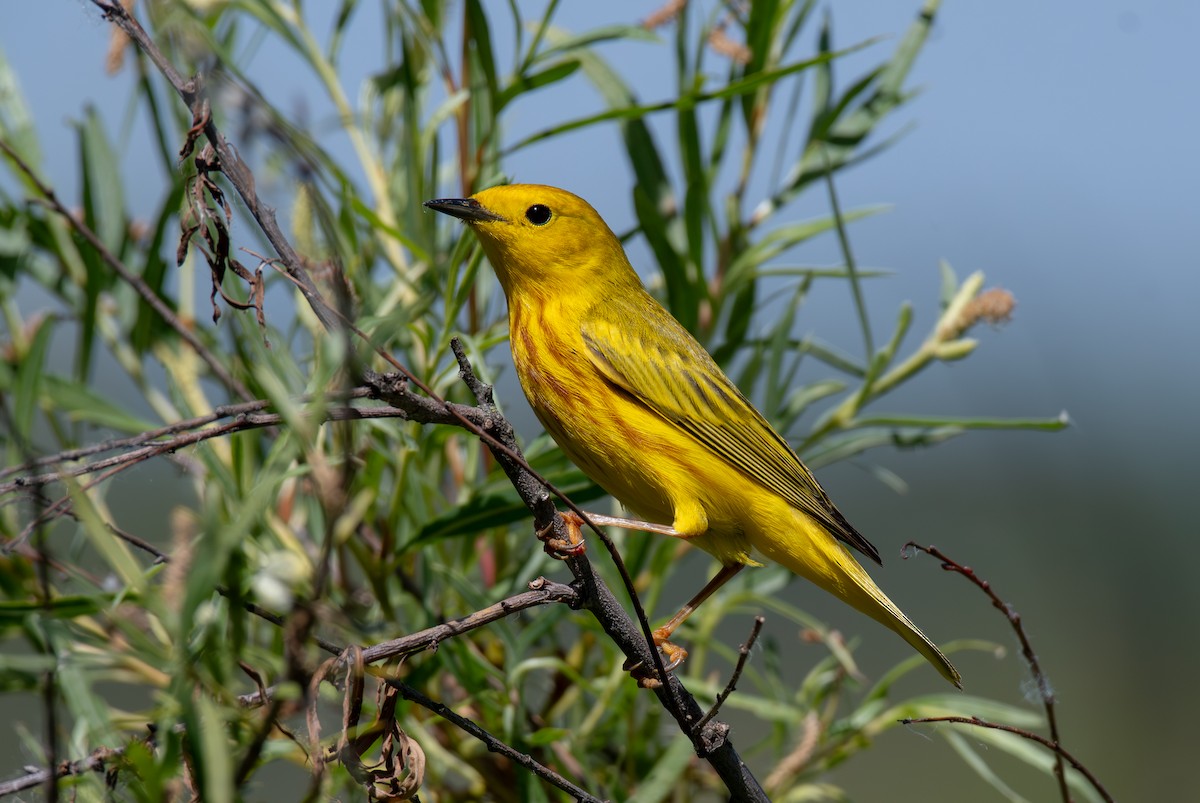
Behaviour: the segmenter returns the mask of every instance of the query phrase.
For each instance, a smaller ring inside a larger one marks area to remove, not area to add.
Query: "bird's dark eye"
[[[525,215],[528,220],[535,225],[540,226],[544,225],[549,222],[552,216],[551,210],[547,206],[540,204],[534,204],[527,209]]]

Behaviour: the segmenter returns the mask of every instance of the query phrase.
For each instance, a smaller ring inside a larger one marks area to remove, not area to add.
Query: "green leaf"
[[[145,581],[145,573],[124,541],[117,537],[112,531],[89,495],[74,478],[68,477],[63,480],[70,496],[74,512],[84,533],[107,564],[116,574],[123,586],[137,592],[142,591]]]
[[[1015,792],[991,769],[983,759],[967,742],[960,732],[953,730],[947,730],[941,734],[963,761],[985,781],[1011,803],[1029,803],[1026,799]]]
[[[419,548],[430,543],[454,537],[478,534],[489,529],[503,526],[529,518],[531,514],[509,484],[498,490],[474,494],[465,502],[444,515],[429,521],[407,548]],[[567,474],[546,477],[578,505],[603,497],[605,492],[576,469]]]
[[[668,308],[681,324],[691,331],[695,331],[698,320],[698,310],[684,259],[671,242],[667,232],[668,221],[640,182],[633,190],[634,207],[643,233],[663,273]]]
[[[195,695],[192,702],[194,713],[188,728],[191,743],[195,746],[195,757],[198,771],[197,775],[199,798],[216,803],[232,803],[235,799],[233,788],[234,764],[230,745],[227,739],[227,726],[222,711],[208,695]]]
[[[834,230],[836,226],[836,218],[830,216],[784,225],[771,231],[750,247],[741,252],[731,263],[726,276],[726,284],[731,288],[737,288],[741,282],[751,279],[764,263],[820,234]],[[847,221],[863,219],[887,210],[888,206],[881,205],[848,211],[842,218]]]
[[[110,252],[118,254],[125,239],[126,227],[125,207],[119,161],[110,144],[102,121],[95,107],[88,105],[83,122],[77,126],[83,177],[82,199],[85,220]]]
[[[802,456],[806,464],[813,469],[847,459],[873,448],[888,446],[903,448],[934,445],[962,434],[965,429],[955,426],[935,426],[930,428],[908,429],[881,428],[877,427],[857,429],[844,435],[829,437],[822,441],[821,448],[805,452]],[[819,421],[815,428],[821,426]]]
[[[141,432],[156,428],[154,423],[134,415],[127,407],[119,405],[102,396],[89,386],[48,373],[44,378],[45,394],[53,409],[66,413],[71,421],[86,421],[97,425],[131,433]]]
[[[20,623],[32,614],[39,614],[53,618],[70,619],[94,614],[106,608],[110,601],[102,597],[80,595],[57,596],[46,602],[31,599],[25,600],[8,600],[0,602],[0,625],[11,625]]]
[[[576,72],[581,66],[579,61],[574,59],[563,61],[538,72],[519,76],[501,92],[497,100],[498,110],[503,108],[516,98],[540,88],[551,85],[565,79]]]
[[[14,415],[15,431],[28,440],[33,431],[35,413],[39,409],[41,384],[46,372],[45,360],[47,351],[54,328],[52,318],[45,318],[38,327],[29,346],[29,350],[18,363],[16,370],[16,380],[14,392]]]
[[[626,106],[579,118],[544,129],[528,136],[505,150],[502,155],[509,155],[540,141],[603,122],[618,120],[636,120],[657,112],[741,96],[753,92],[786,76],[794,74],[869,46],[875,40],[870,40],[836,52],[822,54],[814,58],[794,63],[778,69],[765,72],[731,83],[711,92],[688,92],[673,100],[638,106]]]
[[[658,42],[659,36],[639,25],[612,25],[599,27],[585,33],[574,35],[558,32],[553,36],[554,44],[537,54],[535,61],[543,61],[556,55],[588,47],[593,45],[616,40],[627,40],[647,42]]]
[[[0,136],[22,159],[36,174],[42,162],[41,150],[31,112],[21,89],[18,77],[5,57],[4,50],[0,47]],[[23,187],[29,190],[33,190],[33,183],[20,171],[14,171]]]
[[[643,781],[638,785],[634,794],[627,799],[629,803],[659,803],[667,799],[679,786],[680,778],[695,756],[695,748],[686,734],[677,733]]]
[[[882,415],[855,419],[854,423],[855,427],[907,427],[939,428],[950,427],[964,429],[1028,430],[1043,431],[1060,431],[1067,428],[1070,424],[1069,416],[1064,412],[1054,418],[1007,418],[901,415]]]
[[[569,729],[554,727],[544,727],[535,731],[526,738],[525,743],[530,747],[542,747],[564,739],[568,737],[570,733]]]
[[[174,182],[166,194],[160,207],[150,242],[145,251],[145,262],[141,272],[141,277],[146,286],[161,299],[171,309],[175,308],[174,300],[164,294],[164,283],[168,274],[168,262],[163,258],[162,253],[167,233],[173,226],[178,226],[177,218],[180,192],[183,184]],[[166,335],[175,336],[168,325],[149,303],[139,296],[136,319],[130,334],[130,342],[135,351],[141,354],[154,346],[158,337]]]
[[[959,285],[957,277],[953,269],[948,261],[943,259],[939,261],[939,269],[941,280],[940,305],[943,310],[947,308],[954,300],[957,294]]]

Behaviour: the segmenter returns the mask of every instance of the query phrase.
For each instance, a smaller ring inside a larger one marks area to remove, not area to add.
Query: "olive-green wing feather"
[[[614,383],[745,474],[780,495],[794,507],[817,519],[831,534],[879,563],[879,551],[849,524],[784,439],[779,436],[697,342],[672,316],[648,296],[623,302],[611,298],[592,310],[580,328],[592,362],[610,382]]]

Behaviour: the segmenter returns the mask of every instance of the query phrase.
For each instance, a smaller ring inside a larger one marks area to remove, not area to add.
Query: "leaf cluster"
[[[62,711],[61,750],[74,758],[105,747],[121,798],[255,799],[292,783],[298,798],[362,794],[350,761],[308,778],[322,747],[304,738],[305,692],[322,658],[316,639],[366,646],[424,629],[516,596],[557,565],[532,543],[525,505],[488,451],[462,429],[344,412],[371,408],[355,391],[363,370],[384,367],[369,346],[346,332],[329,332],[308,309],[226,187],[213,151],[196,144],[208,121],[188,114],[142,52],[116,42],[135,80],[127,112],[149,122],[150,151],[125,153],[98,109],[86,108],[76,126],[79,197],[61,200],[81,226],[63,217],[46,190],[46,155],[11,66],[0,60],[0,134],[12,168],[0,191],[0,405],[4,434],[0,627],[3,689],[32,698],[51,681]],[[913,310],[905,306],[887,343],[874,344],[864,288],[885,274],[856,268],[846,231],[849,223],[880,210],[837,207],[836,176],[887,149],[886,121],[914,95],[906,80],[937,12],[931,1],[890,51],[871,41],[840,49],[812,0],[671,4],[655,29],[634,23],[571,34],[555,26],[558,0],[530,19],[518,4],[405,0],[379,7],[343,0],[333,16],[284,0],[147,3],[145,27],[180,73],[200,76],[213,121],[229,134],[262,192],[281,208],[291,242],[320,289],[374,346],[388,351],[441,398],[472,404],[450,347],[456,335],[485,381],[495,380],[504,362],[506,328],[498,289],[473,242],[419,203],[505,181],[511,156],[593,127],[619,130],[636,226],[622,236],[643,240],[655,258],[654,288],[816,467],[882,446],[932,445],[971,428],[1058,428],[1063,422],[888,415],[867,408],[929,365],[970,355],[982,276],[959,280],[947,266],[937,325],[915,349],[905,345]],[[375,668],[482,724],[498,739],[601,797],[647,801],[695,799],[718,788],[686,737],[667,735],[665,712],[631,682],[618,652],[590,616],[550,604],[438,643],[435,649]],[[1025,708],[941,694],[897,700],[893,683],[917,664],[910,660],[863,692],[851,648],[818,620],[775,599],[785,573],[763,569],[705,606],[680,636],[695,647],[682,679],[703,702],[715,700],[738,655],[717,630],[758,610],[801,627],[821,652],[768,638],[725,707],[762,722],[754,757],[775,800],[843,799],[826,775],[903,718],[981,713],[1030,728],[1038,722]],[[552,800],[544,781],[420,705],[380,697],[374,706],[424,751],[422,799]],[[841,283],[855,297],[864,352],[795,334],[803,305],[817,283]],[[670,539],[616,536],[645,607],[661,617],[685,548]],[[259,50],[296,64],[326,118],[313,125],[258,85]],[[615,43],[652,49],[679,89],[667,100],[645,100],[604,54]],[[525,450],[531,466],[580,505],[603,496],[547,439],[538,437]],[[355,89],[343,85],[343,68],[366,28],[381,42],[380,70]],[[538,94],[566,86],[596,89],[602,105],[578,119],[559,119]],[[159,175],[158,202],[145,220],[132,215],[123,159]],[[832,267],[782,262],[819,235],[839,237],[845,261]],[[788,212],[802,192],[828,193],[829,215],[795,223]],[[834,66],[863,50],[880,61],[848,84],[835,80]],[[1004,785],[958,735],[942,732],[989,783]],[[84,799],[103,797],[103,777],[84,774],[67,780]],[[515,108],[541,124],[514,142],[505,135]],[[144,458],[96,469],[93,459],[145,448]],[[147,498],[170,485],[170,509],[147,516]],[[28,732],[26,749],[50,762],[49,742]],[[271,707],[248,708],[245,697],[270,687]],[[324,711],[344,698],[319,682]],[[185,448],[170,439],[184,431],[202,434]],[[139,502],[119,504],[120,489],[132,487]],[[823,377],[798,386],[802,365]],[[796,654],[813,663],[797,674]]]

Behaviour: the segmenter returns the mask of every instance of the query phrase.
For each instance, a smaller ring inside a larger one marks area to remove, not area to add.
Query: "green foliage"
[[[463,430],[388,419],[329,421],[358,364],[387,368],[364,344],[326,333],[296,292],[294,315],[280,301],[288,285],[266,265],[265,325],[254,318],[256,270],[226,272],[209,307],[204,237],[224,237],[222,202],[191,159],[174,163],[193,121],[141,55],[135,100],[147,110],[158,152],[130,157],[107,133],[109,120],[89,107],[76,127],[80,197],[64,199],[112,256],[166,304],[164,317],[53,209],[25,202],[42,192],[13,162],[0,196],[0,302],[6,331],[0,368],[5,453],[0,633],[27,654],[0,658],[0,685],[30,696],[52,666],[63,711],[62,744],[71,758],[119,747],[118,798],[154,800],[194,793],[206,801],[263,797],[263,777],[305,788],[312,763],[301,712],[270,709],[297,736],[263,727],[263,711],[238,702],[261,679],[283,700],[324,660],[310,634],[341,645],[378,643],[494,604],[560,569],[535,545],[522,501],[484,448]],[[874,411],[879,398],[935,362],[968,356],[983,277],[960,281],[946,268],[940,321],[915,351],[905,344],[913,310],[903,307],[891,338],[876,349],[863,314],[865,354],[795,334],[805,300],[819,281],[868,287],[885,275],[847,265],[821,269],[777,262],[817,236],[830,236],[875,207],[794,222],[788,204],[888,147],[879,127],[913,95],[905,81],[937,9],[931,1],[892,51],[870,42],[839,50],[809,1],[686,6],[657,32],[633,24],[572,33],[554,27],[555,1],[538,20],[522,18],[516,5],[403,1],[375,10],[344,0],[332,21],[281,0],[147,3],[145,26],[172,62],[186,74],[215,57],[211,111],[283,211],[292,240],[320,286],[369,337],[445,398],[471,404],[448,346],[459,335],[481,377],[494,380],[505,360],[505,321],[495,281],[460,228],[421,210],[420,201],[504,180],[508,156],[589,126],[620,127],[638,236],[654,253],[663,302],[718,356],[815,467],[883,446],[931,445],[975,427],[1057,428],[1062,422],[891,415]],[[560,605],[535,608],[384,668],[601,797],[682,801],[716,789],[716,778],[621,667],[622,657],[589,616]],[[694,652],[681,671],[686,685],[706,704],[717,696],[738,655],[714,633],[730,613],[764,610],[801,626],[829,649],[807,672],[782,671],[778,654],[755,655],[725,710],[747,712],[764,724],[755,765],[769,768],[792,755],[770,790],[780,800],[843,800],[826,775],[904,717],[983,713],[1029,728],[1040,723],[1027,709],[949,694],[897,699],[891,684],[917,663],[908,661],[864,694],[850,649],[816,619],[773,598],[788,577],[774,569],[749,573],[704,607],[680,634]],[[559,794],[424,708],[400,702],[396,721],[427,755],[422,800],[548,800]],[[109,507],[113,484],[102,471],[62,477],[34,496],[13,480],[77,464],[27,465],[34,458],[129,435],[105,455],[146,448],[155,472],[174,459],[191,489],[166,522]],[[251,54],[268,40],[308,72],[307,83],[335,113],[340,149],[257,91]],[[570,121],[540,108],[535,133],[510,143],[503,134],[512,109],[541,90],[561,82],[595,87],[605,106]],[[671,538],[618,538],[637,587],[656,616],[682,550]],[[601,55],[604,44],[635,41],[658,49],[680,92],[650,103]],[[46,161],[11,68],[0,60],[0,138],[40,177]],[[277,420],[155,454],[163,438],[221,426],[219,406],[256,399]],[[119,165],[130,158],[161,163],[161,201],[147,222],[131,217]],[[582,504],[602,495],[546,439],[526,448],[532,466]],[[386,62],[358,89],[341,84],[343,58],[377,12]],[[1050,772],[1046,756],[1003,734],[963,738],[938,731],[992,786],[1005,787],[972,746],[980,738]],[[313,794],[354,797],[362,790],[345,766],[333,762]],[[832,71],[844,54],[868,49],[880,62],[843,88]],[[336,743],[338,694],[321,686],[324,746]],[[234,245],[261,253],[251,217],[233,210]],[[68,779],[81,799],[103,798],[103,776]],[[56,557],[47,600],[33,558],[39,548]],[[176,265],[170,261],[179,227],[197,231]],[[761,317],[766,293],[786,282],[785,302]],[[819,365],[823,379],[797,387],[800,365]],[[282,628],[246,610],[251,602],[284,616]],[[170,559],[160,563],[123,534],[151,543]],[[763,198],[751,190],[763,172],[776,177]],[[224,382],[200,354],[204,350],[233,380]],[[716,40],[746,43],[742,50],[715,47]],[[614,589],[617,572],[596,556]],[[383,704],[368,699],[366,722]]]

